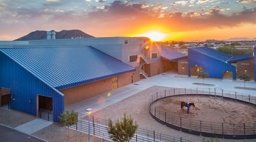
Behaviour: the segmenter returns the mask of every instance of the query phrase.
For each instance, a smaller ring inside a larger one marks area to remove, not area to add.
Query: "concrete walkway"
[[[24,142],[46,142],[46,141],[41,139],[34,136],[28,135],[18,131],[10,127],[0,124],[0,134],[1,142],[19,142],[17,141]]]
[[[71,105],[66,107],[66,110],[73,110],[79,113],[79,116],[84,116],[88,111],[93,112],[94,112],[109,106],[115,103],[119,102],[144,90],[153,86],[160,86],[180,88],[186,88],[191,89],[200,88],[204,89],[205,88],[212,88],[223,89],[227,91],[234,92],[232,93],[237,92],[242,95],[249,95],[256,96],[256,91],[250,90],[248,90],[238,89],[234,87],[243,86],[244,86],[244,82],[242,81],[225,80],[217,79],[205,79],[203,80],[196,77],[187,77],[187,76],[170,73],[162,73],[164,74],[157,75],[128,85],[114,90],[110,92],[103,93],[96,96],[87,100],[82,101]],[[256,83],[254,82],[247,82],[245,87],[251,87],[256,88]],[[213,84],[213,86],[206,86],[196,85],[193,83],[201,83],[203,82],[209,84]]]
[[[14,128],[17,130],[26,134],[29,134],[30,135],[38,131],[51,125],[53,122],[48,121],[40,119],[35,119],[33,120],[28,122],[20,125]]]

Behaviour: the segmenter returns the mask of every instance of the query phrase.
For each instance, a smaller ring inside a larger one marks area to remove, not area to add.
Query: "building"
[[[254,80],[254,75],[255,77],[254,70],[254,60],[253,55],[247,54],[243,55],[240,55],[231,57],[228,62],[234,66],[236,67],[237,77],[238,78],[243,77],[241,76],[246,75],[251,79],[249,80]]]
[[[249,56],[231,57],[208,48],[190,48],[188,55],[184,55],[173,49],[152,43],[148,38],[111,37],[109,38],[66,39],[58,40],[41,40],[18,42],[0,42],[0,99],[1,105],[9,104],[10,108],[31,114],[41,117],[45,114],[51,114],[53,120],[58,122],[60,114],[64,111],[66,106],[94,96],[98,94],[111,92],[112,90],[148,77],[156,75],[165,72],[170,71],[186,75],[193,75],[193,67],[197,68],[202,67],[212,77],[222,78],[225,74],[232,73],[234,80],[236,77],[236,66],[242,66],[243,62],[250,62],[246,67],[251,67],[253,57]],[[245,69],[251,73],[251,68]],[[238,69],[244,72],[245,68]],[[254,57],[254,67],[256,61]]]
[[[5,105],[7,101],[12,109],[18,110],[24,112],[35,115],[40,117],[46,113],[51,114],[54,121],[58,121],[60,115],[64,110],[66,106],[94,96],[101,93],[108,92],[112,90],[148,77],[164,72],[162,65],[162,58],[163,52],[160,52],[160,47],[154,44],[147,38],[136,38],[115,37],[111,38],[97,38],[61,40],[41,40],[18,42],[4,42],[0,43],[0,87],[7,88],[10,92],[1,91],[0,95]],[[170,60],[174,60],[181,57],[175,57]],[[167,52],[165,56],[171,53]]]
[[[188,73],[188,64],[187,55],[181,53],[173,49],[166,47],[162,46],[164,47],[160,47],[160,51],[159,49],[162,58],[163,70],[164,72],[168,72],[169,71],[184,75],[187,75]]]
[[[244,74],[248,75],[252,80],[254,80],[253,79],[255,75],[255,71],[254,67],[255,61],[253,60],[253,56],[248,54],[243,55],[233,56],[227,55],[216,50],[206,47],[198,47],[196,48],[190,48],[188,52],[189,72],[189,76],[193,75],[197,75],[198,72],[202,70],[207,73],[209,77],[214,78],[230,78],[235,80]]]
[[[228,61],[230,57],[229,57],[222,53],[210,48],[206,47],[200,47],[196,48],[190,48],[188,51],[189,71],[189,76],[194,75],[201,70],[209,74],[207,75],[212,78],[223,78],[227,77],[231,78],[236,79],[236,68],[227,62]]]

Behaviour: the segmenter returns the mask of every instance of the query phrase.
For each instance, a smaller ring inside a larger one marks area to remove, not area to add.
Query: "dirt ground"
[[[172,97],[161,100],[155,103],[155,107],[158,109],[163,111],[170,115],[176,115],[176,117],[181,117],[185,119],[200,120],[203,122],[212,122],[221,124],[222,123],[233,125],[246,123],[247,125],[252,124],[256,122],[256,111],[255,106],[250,105],[227,99],[223,99],[219,97],[194,96],[174,96],[176,97]],[[191,113],[187,114],[187,109],[185,106],[182,110],[180,104],[181,101],[187,102],[193,102],[195,105],[195,107],[191,107],[190,112]]]
[[[50,142],[84,142],[88,141],[88,135],[85,134],[80,132],[65,128],[58,124],[54,124],[37,132],[33,134],[35,136],[41,138]],[[106,142],[108,141],[95,137],[93,142]],[[90,139],[93,140],[93,136],[92,135]]]
[[[162,111],[162,115],[161,119],[164,120],[164,114],[166,111],[167,119],[172,120],[177,120],[171,122],[179,127],[180,123],[179,119],[182,118],[183,127],[195,130],[200,131],[200,120],[201,122],[201,130],[205,132],[210,132],[222,134],[222,122],[224,129],[224,133],[229,134],[233,134],[233,133],[242,135],[244,134],[243,125],[247,126],[246,127],[246,134],[255,134],[253,127],[255,128],[256,118],[256,111],[255,106],[228,99],[224,99],[220,97],[195,96],[176,96],[157,101],[152,107]],[[181,108],[181,101],[186,102],[190,102],[195,104],[195,107],[191,107],[189,115],[186,107]],[[189,125],[193,123],[194,125]]]
[[[199,136],[197,136],[185,133],[172,129],[161,124],[154,120],[149,114],[149,104],[152,100],[152,95],[157,93],[156,92],[162,91],[168,89],[167,87],[154,86],[152,87],[147,89],[139,93],[120,102],[112,105],[106,108],[101,110],[94,113],[95,118],[104,119],[109,119],[116,120],[123,116],[123,114],[126,114],[130,116],[136,121],[140,128],[154,131],[164,134],[179,137],[181,137],[195,141],[202,141],[203,137]],[[248,119],[255,120],[255,112],[251,108],[250,110],[254,112],[254,116],[249,116],[249,112],[242,111],[241,110],[240,115],[244,114],[248,115],[242,118],[237,118],[237,121],[243,121]],[[232,112],[230,118],[227,117],[225,121],[229,121],[237,117],[234,115],[237,111],[237,110],[233,112]],[[220,139],[220,141],[230,142],[233,141],[238,141],[236,140],[228,140]],[[232,107],[233,106],[229,106],[234,102],[229,102],[225,105]],[[207,107],[202,105],[198,105],[199,109],[201,107]],[[247,110],[247,106],[244,106],[243,110]],[[254,140],[247,140],[251,142],[256,141]],[[226,108],[223,112],[228,109],[230,108]],[[213,117],[212,120],[216,120]],[[240,140],[243,141],[248,141],[246,140]],[[217,103],[215,106],[218,105]],[[211,108],[214,109],[214,107]],[[241,106],[236,106],[239,107]]]

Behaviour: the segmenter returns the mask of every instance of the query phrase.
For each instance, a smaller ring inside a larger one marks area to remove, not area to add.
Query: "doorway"
[[[38,117],[45,119],[49,120],[48,121],[52,119],[53,104],[53,100],[52,97],[42,96],[38,96]]]
[[[225,71],[223,75],[223,79],[233,79],[233,73],[229,71]]]

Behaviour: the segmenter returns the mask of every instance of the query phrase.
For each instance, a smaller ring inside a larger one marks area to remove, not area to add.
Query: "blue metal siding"
[[[209,77],[216,78],[223,78],[223,75],[225,71],[229,71],[233,73],[233,79],[236,79],[236,68],[230,64],[226,63],[222,61],[207,55],[208,54],[203,54],[200,52],[192,48],[188,50],[188,55],[189,71],[189,75],[191,75],[191,68],[197,65],[202,67],[204,71],[208,73]]]
[[[12,96],[14,99],[11,103],[11,108],[17,110],[28,113],[34,115],[38,114],[37,113],[37,95],[48,96],[53,98],[53,117],[54,121],[58,121],[59,118],[58,118],[60,114],[64,111],[64,98],[62,94],[53,88],[50,87],[30,73],[21,66],[5,55],[0,51],[0,86],[6,87],[11,89]]]

